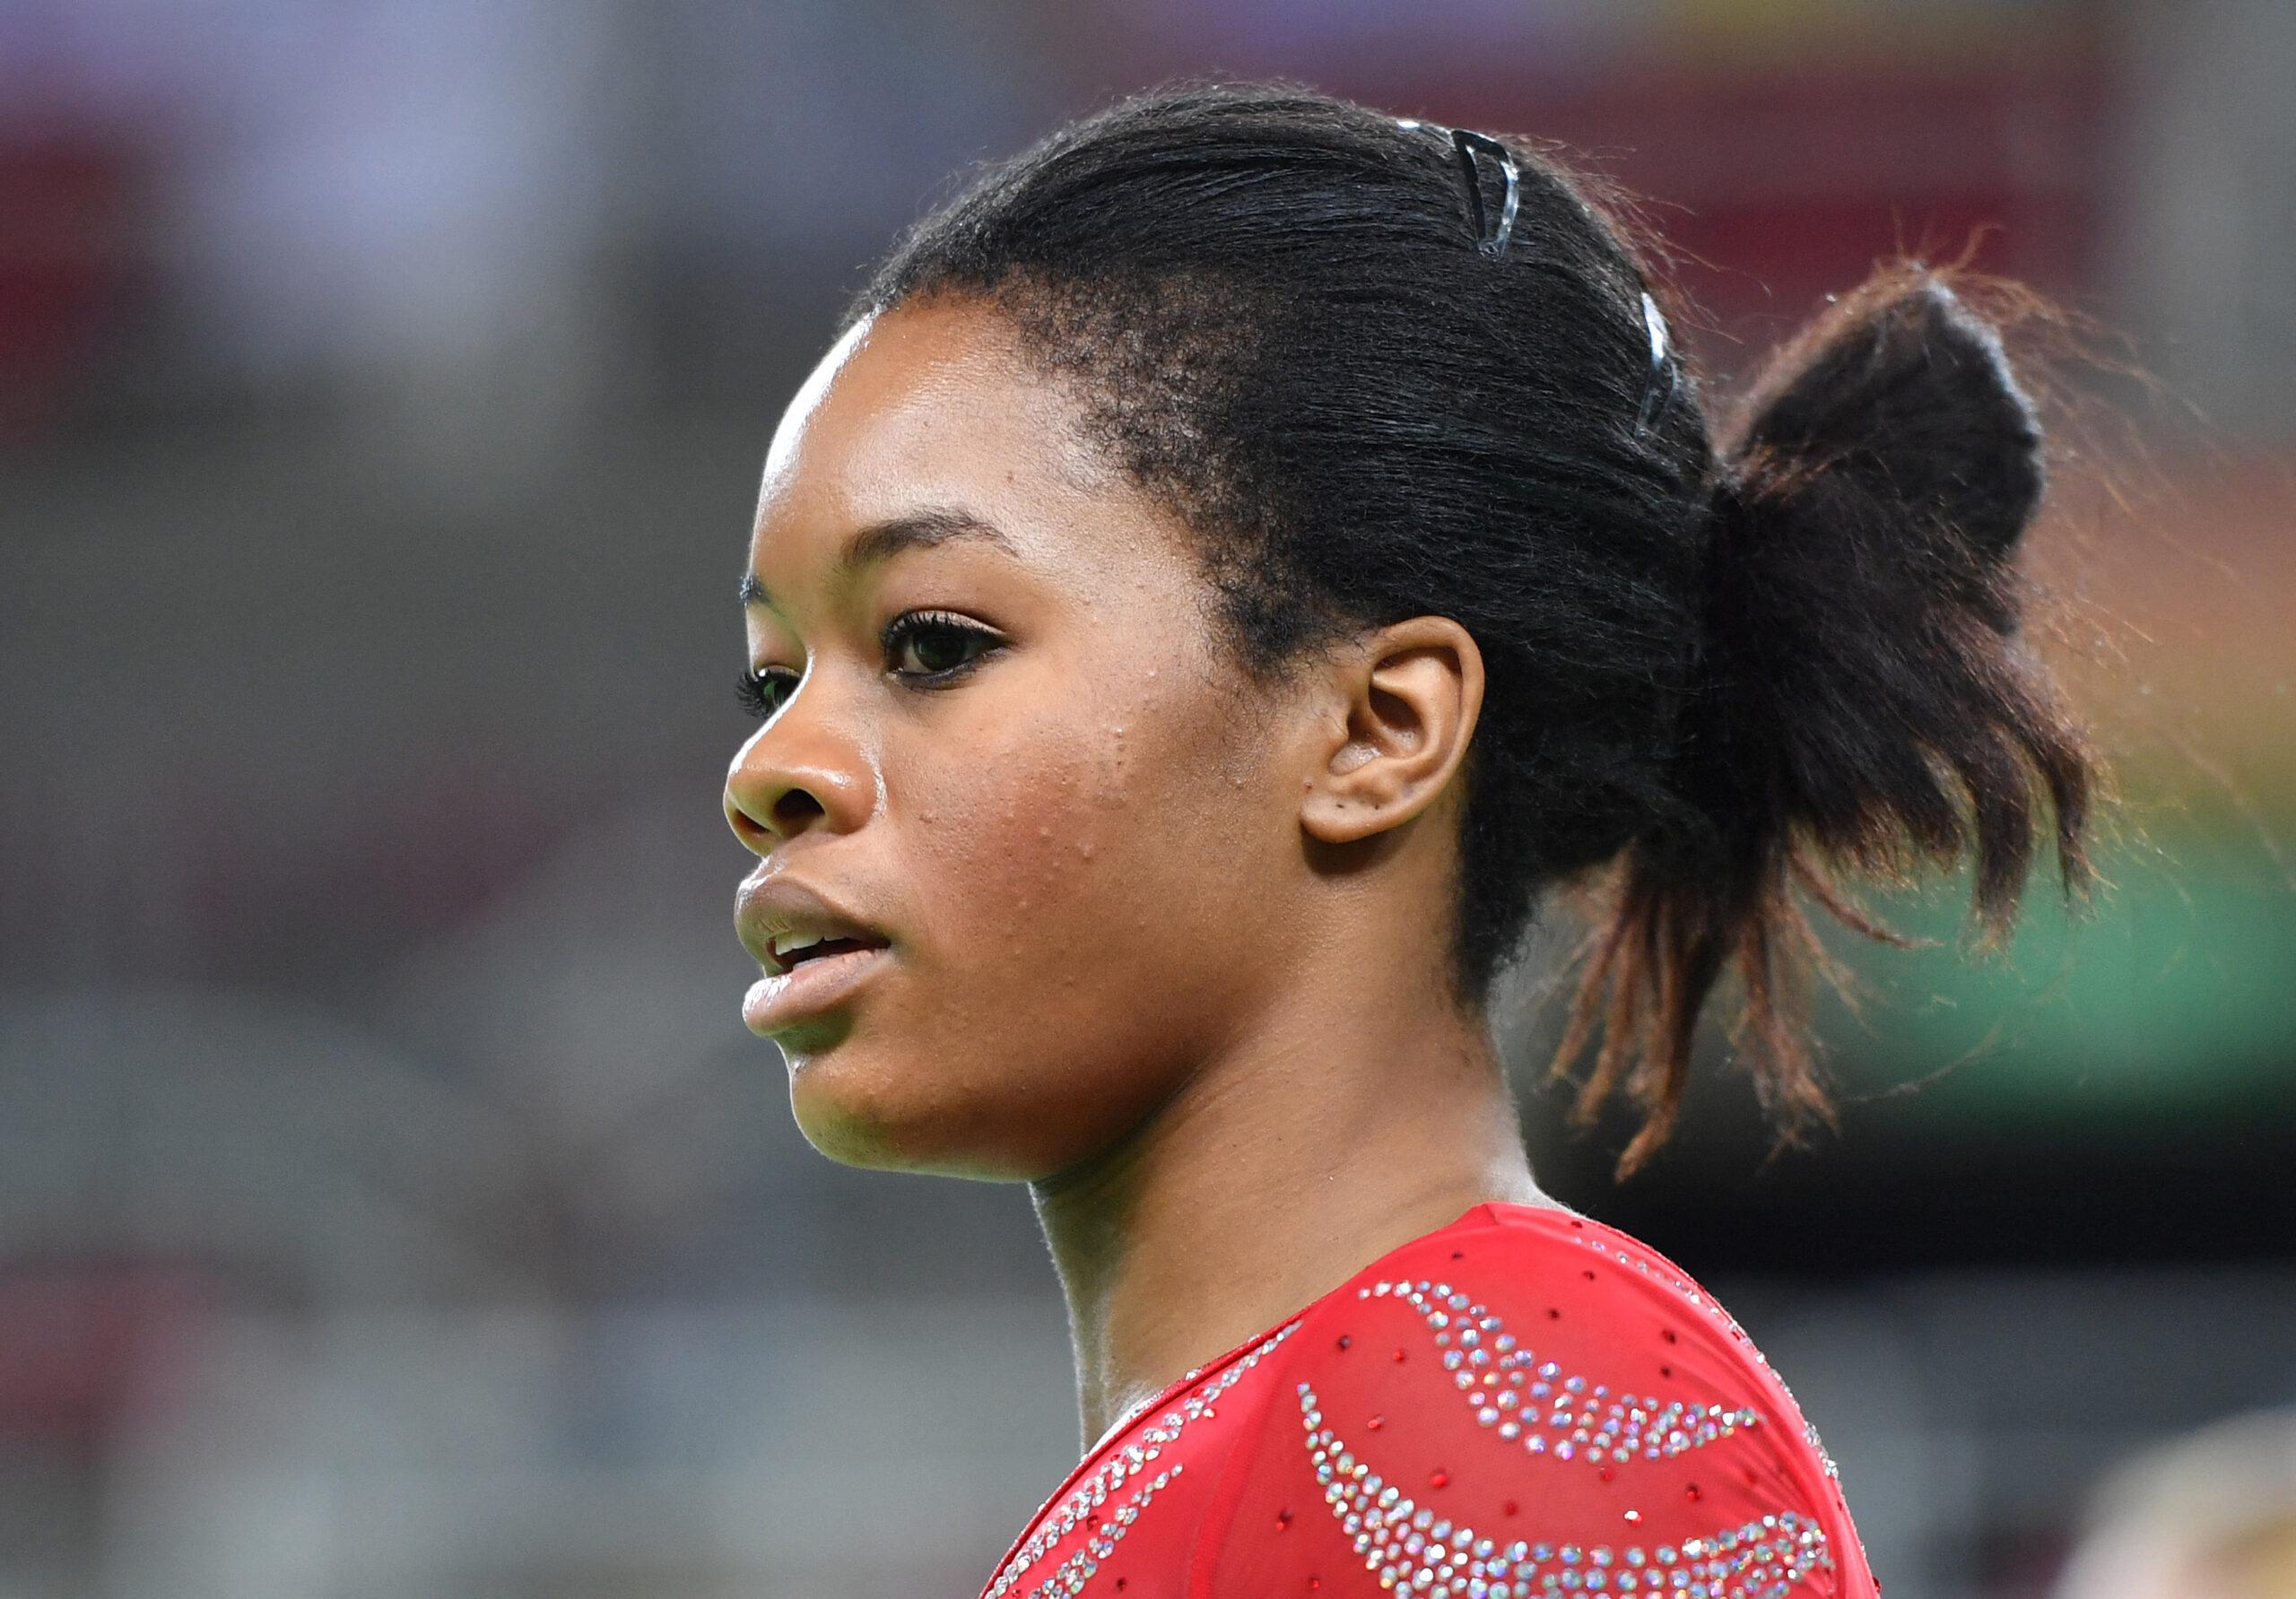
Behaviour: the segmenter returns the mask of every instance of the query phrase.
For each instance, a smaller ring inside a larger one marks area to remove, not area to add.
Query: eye
[[[785,667],[767,667],[743,673],[736,687],[741,706],[748,715],[761,720],[773,715],[794,690],[799,674]]]
[[[941,686],[962,676],[1004,642],[993,630],[950,613],[911,611],[895,617],[883,630],[880,642],[890,666],[898,675],[930,686]],[[787,667],[768,666],[743,672],[736,686],[740,705],[749,716],[763,721],[776,713],[795,691],[802,674]]]
[[[1003,642],[995,632],[949,613],[913,611],[901,613],[885,626],[882,640],[886,658],[899,671],[898,662],[913,658],[918,665],[902,675],[931,682],[950,682],[970,669]]]

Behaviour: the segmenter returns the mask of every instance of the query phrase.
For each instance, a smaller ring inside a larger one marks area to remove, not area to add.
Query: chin
[[[861,1169],[953,1177],[986,1181],[1023,1181],[1032,1174],[997,1155],[977,1107],[952,1103],[920,1091],[947,1082],[928,1061],[887,1059],[846,1044],[844,1048],[803,1044],[793,1035],[782,1046],[789,1067],[792,1111],[801,1133],[822,1155],[842,1165]]]

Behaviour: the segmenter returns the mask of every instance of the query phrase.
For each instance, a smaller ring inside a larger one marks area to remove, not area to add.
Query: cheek
[[[1108,958],[1152,944],[1157,910],[1179,876],[1170,840],[1189,836],[1200,804],[1170,768],[1175,755],[1137,714],[1043,721],[970,743],[960,771],[939,773],[916,795],[913,881],[934,894],[935,956],[978,979],[1027,983],[1041,1002],[1106,974]]]
[[[1220,760],[1219,727],[1181,708],[1134,703],[1119,712],[1079,707],[1072,716],[973,731],[960,761],[936,761],[930,770],[888,759],[891,805],[901,816],[904,896],[915,921],[900,1004],[878,1039],[898,1056],[934,1063],[929,1074],[908,1077],[899,1099],[927,1099],[938,1134],[1019,1165],[1064,1160],[1112,1135],[1170,1090],[1170,1076],[1198,1057],[1252,988],[1255,947],[1246,908],[1265,906],[1278,857],[1266,843],[1267,819],[1251,814],[1250,789]],[[889,1119],[909,1120],[922,1102],[887,1109]]]

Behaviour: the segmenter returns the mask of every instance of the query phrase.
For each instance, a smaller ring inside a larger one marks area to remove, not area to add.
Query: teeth
[[[786,959],[792,952],[808,947],[824,941],[825,935],[820,933],[793,932],[778,934],[772,940],[771,948],[777,958]]]

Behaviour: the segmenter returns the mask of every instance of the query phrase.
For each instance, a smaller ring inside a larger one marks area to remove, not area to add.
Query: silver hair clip
[[[1486,135],[1462,128],[1447,128],[1415,118],[1395,118],[1397,126],[1407,130],[1428,127],[1447,133],[1457,155],[1473,212],[1478,249],[1487,256],[1502,256],[1510,238],[1519,200],[1519,175],[1514,155],[1503,143]],[[1668,326],[1653,297],[1646,291],[1640,293],[1640,305],[1650,352],[1650,370],[1637,413],[1636,433],[1645,433],[1675,389],[1675,366],[1668,361],[1671,345]],[[1499,161],[1507,179],[1505,196],[1495,228],[1488,224],[1478,169],[1474,156],[1477,151],[1491,154]]]
[[[1510,237],[1519,199],[1519,173],[1512,152],[1499,141],[1465,128],[1439,129],[1448,135],[1458,159],[1473,213],[1478,248],[1485,256],[1496,256],[1503,253]],[[1478,150],[1497,159],[1506,178],[1505,195],[1495,227],[1489,222],[1482,192],[1482,183],[1474,155]],[[1406,129],[1439,126],[1413,118],[1396,118],[1397,126]]]
[[[1638,412],[1636,429],[1638,435],[1647,430],[1666,400],[1671,398],[1675,386],[1675,367],[1667,361],[1671,342],[1667,325],[1653,297],[1646,291],[1639,296],[1649,346],[1651,369]],[[1665,380],[1662,390],[1659,381],[1662,376]]]

